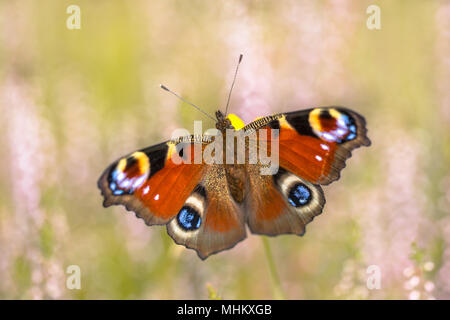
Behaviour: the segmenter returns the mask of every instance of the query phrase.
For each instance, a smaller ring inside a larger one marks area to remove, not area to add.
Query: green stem
[[[278,300],[286,299],[284,294],[283,291],[281,283],[272,254],[269,241],[266,237],[262,236],[262,240],[265,252],[266,257],[268,264],[271,277],[272,281],[272,287],[274,298]]]

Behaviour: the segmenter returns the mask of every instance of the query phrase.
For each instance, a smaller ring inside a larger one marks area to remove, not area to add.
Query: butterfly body
[[[353,149],[363,145],[368,146],[371,141],[367,138],[364,118],[355,112],[342,107],[324,107],[279,114],[260,118],[245,126],[240,119],[233,115],[225,116],[219,110],[216,114],[216,128],[221,134],[221,148],[216,148],[211,154],[221,161],[212,162],[201,158],[197,161],[195,155],[205,154],[219,138],[205,135],[184,137],[143,149],[121,158],[108,167],[100,178],[98,184],[105,198],[104,207],[120,203],[150,224],[167,225],[168,234],[178,243],[195,250],[202,259],[214,253],[231,248],[246,237],[246,224],[252,233],[269,235],[290,234],[304,235],[306,224],[321,212],[326,201],[320,185],[328,184],[338,179],[340,172]],[[269,166],[265,160],[268,156],[277,158],[279,165],[274,172],[261,174]],[[194,159],[188,163],[181,160]]]

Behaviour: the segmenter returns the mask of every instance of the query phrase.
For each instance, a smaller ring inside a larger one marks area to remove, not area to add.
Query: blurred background
[[[39,299],[275,299],[450,299],[450,1],[285,1],[203,1],[197,0],[105,1],[0,0],[0,259],[0,298]],[[239,53],[245,54],[229,109],[247,122],[259,116],[317,106],[344,105],[366,116],[372,147],[355,150],[339,181],[323,188],[328,199],[324,212],[310,224],[304,237],[282,236],[268,239],[271,255],[266,252],[262,237],[251,235],[234,248],[201,261],[194,251],[176,245],[161,226],[150,227],[120,206],[104,209],[96,181],[106,166],[124,154],[168,139],[174,129],[182,127],[192,130],[194,120],[203,120],[204,129],[215,126],[213,122],[158,87],[161,82],[211,113],[224,106]],[[71,264],[81,267],[81,290],[71,290],[66,287],[67,269]],[[367,29],[367,7],[376,3],[381,9],[381,30]],[[81,11],[81,29],[67,29],[68,5],[77,4]],[[377,265],[381,273],[381,289],[371,291],[366,284],[370,265]]]

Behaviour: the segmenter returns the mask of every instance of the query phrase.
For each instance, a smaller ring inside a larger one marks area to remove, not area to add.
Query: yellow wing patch
[[[321,108],[316,108],[312,110],[309,115],[309,123],[313,130],[321,132],[322,128],[320,121],[320,116]]]
[[[138,164],[139,172],[142,174],[144,174],[148,172],[150,168],[150,163],[148,158],[146,154],[142,152],[135,152],[130,156],[133,158],[137,160]]]
[[[226,118],[230,121],[232,125],[235,129],[236,131],[239,130],[240,130],[245,127],[245,123],[237,116],[234,114],[229,114]]]

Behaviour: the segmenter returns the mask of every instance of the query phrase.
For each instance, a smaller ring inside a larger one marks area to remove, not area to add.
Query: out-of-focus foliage
[[[110,298],[259,299],[283,297],[290,299],[403,298],[450,298],[450,62],[450,3],[446,1],[376,1],[381,10],[381,30],[368,30],[366,9],[374,1],[215,1],[185,0],[130,1],[4,0],[0,2],[0,185],[0,298]],[[238,54],[245,54],[231,103],[231,110],[248,122],[260,115],[322,105],[345,105],[366,116],[372,147],[356,150],[338,182],[324,188],[328,200],[324,212],[309,225],[305,237],[283,236],[268,239],[271,251],[266,251],[260,236],[252,236],[232,249],[201,261],[194,252],[174,244],[162,226],[149,228],[122,207],[104,209],[96,181],[108,163],[131,151],[166,140],[177,127],[193,128],[193,120],[202,119],[205,130],[214,123],[159,88],[161,82],[211,112],[224,106]],[[75,2],[81,8],[81,30],[66,29],[67,7]],[[77,264],[81,270],[81,290],[66,289],[66,268]],[[373,264],[381,270],[381,289],[368,290],[366,269]],[[273,277],[272,262],[279,279]]]

